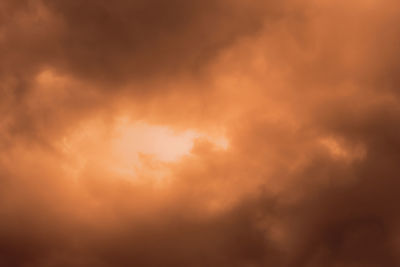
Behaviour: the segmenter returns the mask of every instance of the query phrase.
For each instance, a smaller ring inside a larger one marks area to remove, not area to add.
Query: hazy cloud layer
[[[0,4],[0,265],[21,267],[86,266],[191,266],[374,267],[400,265],[400,219],[397,210],[400,167],[399,50],[399,4],[395,1],[259,1],[229,0],[203,1],[86,1],[8,0]],[[149,137],[129,143],[129,134],[136,140],[147,134],[134,134],[139,121]],[[162,160],[158,152],[171,157],[178,148],[181,154],[172,161]],[[185,152],[186,142],[193,142],[193,147]]]

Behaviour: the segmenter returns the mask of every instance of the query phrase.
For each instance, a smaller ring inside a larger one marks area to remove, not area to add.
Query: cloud
[[[28,267],[45,266],[246,266],[318,267],[399,266],[398,187],[399,137],[398,50],[398,4],[394,1],[280,1],[157,1],[30,1],[20,0],[0,3],[0,227],[0,265]],[[120,117],[128,118],[121,127]],[[141,131],[136,125],[147,125]],[[164,155],[177,155],[174,160]]]

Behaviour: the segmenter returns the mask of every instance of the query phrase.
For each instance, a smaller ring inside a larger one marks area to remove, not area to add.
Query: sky
[[[400,266],[400,215],[398,211],[400,179],[400,2],[393,0],[246,0],[73,0],[2,0],[0,4],[0,266],[11,267],[204,267],[367,267]]]

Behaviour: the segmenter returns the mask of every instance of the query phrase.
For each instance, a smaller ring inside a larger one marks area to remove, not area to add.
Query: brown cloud
[[[399,266],[399,218],[397,214],[399,161],[398,56],[398,4],[394,1],[280,1],[155,1],[21,1],[0,2],[0,266],[34,267],[39,266],[248,266],[317,267]],[[193,142],[193,148],[171,161],[140,151],[137,139],[123,151],[122,140],[126,143],[137,122],[148,126],[146,147],[166,142],[164,149],[183,149],[178,137],[162,136],[178,134],[184,142]],[[219,144],[218,138],[226,140],[227,146]]]

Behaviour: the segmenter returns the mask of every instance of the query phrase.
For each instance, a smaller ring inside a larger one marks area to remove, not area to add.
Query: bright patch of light
[[[79,130],[70,136],[65,137],[62,142],[63,151],[72,158],[75,163],[71,169],[77,175],[88,168],[94,168],[105,173],[110,173],[125,177],[135,177],[144,171],[151,171],[151,175],[158,176],[162,176],[169,163],[180,161],[185,156],[191,154],[194,143],[198,139],[205,139],[214,144],[216,148],[224,150],[228,148],[228,142],[224,137],[209,135],[192,130],[177,132],[166,126],[152,125],[142,122],[133,122],[124,118],[120,118],[112,128],[97,121],[93,121],[86,124]]]
[[[131,124],[123,123],[117,128],[117,132],[113,142],[114,152],[125,158],[137,158],[139,153],[151,155],[162,161],[175,161],[184,155],[189,153],[193,145],[194,140],[202,135],[193,131],[187,131],[179,133],[176,133],[166,127],[160,126],[154,126],[143,123],[139,123]]]

